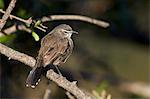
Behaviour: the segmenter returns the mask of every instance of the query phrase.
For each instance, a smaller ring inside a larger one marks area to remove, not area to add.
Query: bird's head
[[[61,37],[66,38],[70,38],[73,33],[78,34],[78,32],[72,30],[72,29],[69,25],[63,24],[62,24],[58,26],[54,29],[55,31],[56,33],[57,31],[57,35],[58,33]]]

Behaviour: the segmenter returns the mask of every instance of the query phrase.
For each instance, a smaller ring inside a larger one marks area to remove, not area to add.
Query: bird
[[[26,86],[28,87],[35,88],[39,82],[40,80],[41,75],[43,74],[44,70],[45,67],[50,64],[50,65],[54,65],[56,67],[61,65],[65,63],[71,54],[74,46],[72,38],[71,37],[73,33],[78,34],[78,32],[74,31],[73,30],[69,25],[65,24],[63,24],[56,26],[54,29],[41,39],[41,46],[39,50],[38,55],[36,58],[36,63],[32,70],[30,72],[26,80]],[[57,68],[56,68],[57,70],[59,69]]]

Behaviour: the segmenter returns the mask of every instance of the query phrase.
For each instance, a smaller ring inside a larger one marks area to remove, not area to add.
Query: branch
[[[73,94],[73,95],[77,97],[77,99],[94,99],[92,97],[85,94],[82,90],[77,87],[76,82],[76,81],[71,82],[69,81],[64,77],[59,75],[52,70],[50,70],[46,73],[48,74],[46,75],[48,79],[52,80],[54,82],[59,86],[65,89],[69,92]]]
[[[122,89],[122,91],[131,93],[143,96],[143,97],[147,97],[150,98],[150,85],[140,83],[130,82],[125,81],[121,83],[120,82],[118,86]],[[17,60],[33,68],[35,64],[36,60],[32,57],[27,55],[14,50],[0,43],[0,53],[3,54],[11,59],[11,58],[15,60]],[[57,74],[52,70],[51,70],[47,72],[47,78],[49,78],[58,85],[74,95],[78,94],[75,91],[74,93],[74,89],[76,89],[83,94],[83,92],[73,83],[75,82],[70,82],[66,79],[63,77],[59,77],[61,76]],[[74,85],[75,87],[76,88],[71,89]],[[71,88],[70,86],[71,84]],[[82,96],[81,94],[80,96]]]
[[[88,17],[79,15],[50,15],[49,17],[45,17],[41,18],[41,21],[44,22],[50,21],[61,20],[77,20],[86,22],[97,25],[97,26],[104,27],[105,28],[109,26],[109,23],[103,21]],[[25,23],[27,24],[31,24],[33,20],[30,18],[27,20],[17,17],[13,15],[10,15],[10,17]],[[1,9],[0,10],[1,13],[7,13]]]
[[[31,24],[32,22],[31,18],[30,18],[26,20],[13,15],[9,15],[8,17],[12,18],[10,19],[15,19],[19,21],[23,22],[27,24]],[[0,12],[4,14],[7,13],[1,9],[0,8]]]
[[[3,54],[9,58],[7,59],[13,59],[21,62],[31,67],[34,67],[36,60],[34,58],[23,53],[21,53],[10,48],[0,43],[0,53]]]
[[[65,89],[69,92],[73,94],[74,95],[79,99],[93,99],[93,97],[88,95],[82,91],[82,90],[78,88],[75,82],[71,82],[69,81],[64,77],[59,75],[52,70],[49,70],[47,73],[46,77],[54,82],[59,86]],[[23,53],[21,53],[10,48],[0,43],[0,53],[4,54],[6,56],[10,58],[8,59],[12,59],[17,60],[27,65],[28,65],[33,68],[35,64],[36,60],[34,58]]]
[[[1,30],[4,26],[6,22],[6,21],[10,15],[11,12],[15,6],[16,0],[11,0],[11,1],[7,9],[6,8],[6,13],[5,13],[0,21],[0,32]]]
[[[129,93],[130,92],[131,93],[140,95],[145,97],[150,98],[150,85],[148,85],[144,83],[140,82],[142,83],[138,82],[131,82],[133,83],[129,82],[124,82],[120,83],[120,86],[119,86],[121,90]]]
[[[15,25],[17,24],[13,25],[7,28],[2,31],[3,32],[7,35],[11,35],[9,34],[16,32],[18,30],[27,31],[25,32],[31,33],[31,29],[26,27],[25,25]]]
[[[51,15],[48,17],[44,17],[40,20],[43,22],[51,21],[58,20],[77,20],[86,22],[97,25],[98,26],[105,28],[109,26],[109,23],[103,21],[88,17],[84,16],[76,15]]]
[[[19,21],[23,22],[29,25],[32,25],[30,24],[34,21],[34,23],[37,21],[32,20],[32,18],[31,17],[26,20],[19,17],[13,15],[9,15],[10,19],[15,19]],[[43,27],[43,25],[41,23],[40,26],[41,26],[41,27],[39,27],[39,26],[34,27],[44,32],[46,32],[46,30],[42,28],[41,29],[42,26]],[[6,12],[1,9],[0,8],[0,12],[5,14]],[[44,27],[47,28],[45,25]]]
[[[40,20],[43,22],[51,21],[60,20],[77,20],[86,22],[97,25],[98,26],[105,28],[109,26],[109,23],[103,21],[88,17],[84,16],[76,15],[52,15],[48,17],[44,17]],[[13,15],[9,15],[10,19],[15,19],[30,25],[33,21],[34,24],[36,24],[36,21],[34,20],[31,19],[33,18],[30,18],[26,20],[19,17]],[[48,27],[42,25],[42,23],[40,23],[39,26],[36,26],[34,27],[44,32],[46,32],[46,30],[44,30]],[[6,14],[6,12],[1,9],[0,8],[0,12]],[[3,34],[2,31],[1,34]]]

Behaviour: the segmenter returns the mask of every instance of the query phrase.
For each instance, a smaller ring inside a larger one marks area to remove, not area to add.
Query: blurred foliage
[[[34,37],[35,41],[39,41],[40,38],[39,37],[33,30],[32,32],[32,36]]]
[[[148,63],[150,60],[148,59],[149,55],[149,47],[148,6],[149,5],[148,0],[135,0],[137,1],[129,0],[75,0],[27,0],[18,0],[16,6],[11,14],[27,19],[31,17],[36,20],[40,19],[42,16],[46,16],[54,14],[78,14],[105,20],[110,23],[110,27],[106,29],[101,28],[97,26],[91,24],[78,21],[53,21],[44,23],[45,26],[48,26],[48,32],[52,30],[56,26],[63,23],[68,24],[75,30],[79,32],[79,35],[73,35],[73,39],[75,45],[73,53],[66,63],[61,68],[62,73],[67,79],[72,80],[77,80],[79,85],[80,86],[89,91],[94,89],[98,93],[104,89],[106,89],[111,94],[114,99],[133,98],[133,97],[142,98],[132,94],[127,94],[122,92],[115,87],[117,86],[111,86],[110,82],[117,83],[116,76],[125,79],[133,81],[149,83],[149,65]],[[30,69],[30,68],[19,62],[14,60],[7,60],[9,59],[1,54],[1,73],[0,71],[1,79],[1,90],[0,90],[2,98],[9,98],[32,99],[41,99],[44,93],[47,86],[47,80],[43,76],[42,80],[35,90],[25,87],[25,80]],[[4,43],[14,49],[32,56],[36,58],[40,45],[40,38],[47,34],[42,32],[35,28],[33,33],[28,33],[21,31],[16,32],[11,35],[0,37],[0,42]],[[55,99],[66,98],[64,90],[58,88],[55,84],[51,82],[51,87],[52,93],[51,97]],[[6,9],[10,1],[11,0],[0,0],[0,8]],[[10,26],[15,23],[24,24],[15,20],[8,20],[7,25],[6,23],[5,28]]]
[[[101,91],[105,89],[106,90],[109,86],[108,81],[104,80],[101,82],[100,83],[96,88],[97,93],[98,92],[103,92]]]
[[[15,39],[16,35],[14,34],[10,34],[12,35],[5,36],[1,36],[0,39],[0,43],[5,43],[3,42],[12,41],[10,40]]]
[[[92,91],[93,95],[97,98],[95,99],[112,99],[110,94],[107,93],[106,90],[102,90],[102,92],[100,93],[94,90]]]
[[[0,0],[0,8],[3,8],[4,7],[4,3],[3,0]]]

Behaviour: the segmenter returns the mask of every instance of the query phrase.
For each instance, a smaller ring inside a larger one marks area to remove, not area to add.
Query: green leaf
[[[39,41],[39,37],[33,30],[32,33],[33,38],[34,36],[35,41]]]
[[[4,8],[4,4],[3,0],[0,0],[0,8]]]
[[[39,20],[35,23],[34,27],[35,25],[35,27],[41,24],[41,20]]]
[[[14,34],[10,34],[12,35],[5,36],[1,36],[0,39],[0,43],[3,43],[11,40],[15,38],[17,36]]]

